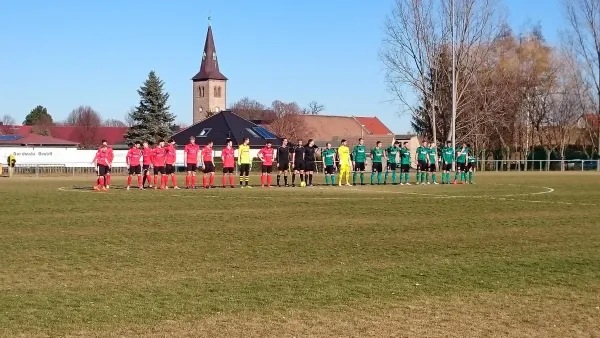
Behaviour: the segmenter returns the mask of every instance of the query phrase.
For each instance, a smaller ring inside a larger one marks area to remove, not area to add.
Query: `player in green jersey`
[[[375,176],[377,176],[377,185],[381,184],[381,181],[383,169],[382,161],[385,157],[384,149],[382,147],[382,141],[377,141],[375,148],[371,149],[372,168],[371,179],[371,185],[375,185]]]
[[[417,148],[416,153],[417,162],[416,183],[417,185],[421,184],[425,184],[425,176],[428,169],[428,153],[429,153],[427,141],[423,141],[422,145]]]
[[[409,180],[409,173],[411,161],[410,155],[410,150],[408,147],[408,142],[404,142],[403,146],[400,150],[401,164],[401,173],[400,184],[403,185],[402,180],[402,176],[403,174],[404,178],[405,185],[410,185]]]
[[[366,148],[364,145],[364,140],[361,138],[359,138],[359,144],[353,148],[352,156],[354,172],[353,175],[353,185],[356,185],[357,177],[358,173],[360,173],[360,179],[361,185],[364,185],[364,178],[366,155]]]
[[[470,184],[474,184],[473,181],[473,174],[476,170],[477,166],[477,159],[475,156],[471,155],[469,155],[467,161],[468,182]]]
[[[469,153],[469,149],[466,143],[463,143],[461,148],[460,149],[456,154],[457,170],[455,174],[454,184],[456,184],[459,177],[459,172],[460,174],[460,182],[461,184],[465,184],[466,178],[465,169],[466,171],[466,164]]]
[[[389,172],[392,171],[392,184],[395,185],[397,184],[397,175],[396,173],[398,161],[397,156],[399,152],[399,146],[400,142],[395,140],[394,138],[391,145],[386,150],[387,166],[384,180],[384,184],[387,184],[388,180]]]
[[[442,150],[442,163],[443,161],[442,168],[443,172],[442,173],[442,184],[450,184],[451,182],[450,176],[452,169],[452,165],[454,161],[454,154],[455,156],[454,150],[452,147],[452,142],[448,141],[446,146]]]
[[[335,163],[336,155],[336,151],[331,148],[331,143],[326,143],[326,149],[323,150],[321,156],[325,174],[325,183],[327,186],[331,182],[331,186],[335,186],[335,177],[336,161]]]
[[[428,164],[429,162],[428,172],[426,175],[426,183],[429,184],[429,173],[431,173],[432,183],[433,184],[437,185],[436,177],[437,165],[436,167],[437,161],[437,149],[436,144],[432,142],[429,146],[428,151],[429,151],[428,156]]]

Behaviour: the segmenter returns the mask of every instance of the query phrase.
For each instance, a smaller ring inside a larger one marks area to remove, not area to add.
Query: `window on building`
[[[199,89],[199,93],[200,97],[205,97],[205,90],[204,86],[200,86]]]
[[[198,137],[207,137],[207,136],[212,129],[213,128],[204,128],[198,135]]]
[[[258,138],[259,138],[259,136],[255,131],[250,128],[246,128],[246,131],[252,135],[253,137]]]
[[[214,90],[214,96],[217,97],[218,97],[217,85],[216,87],[215,85]]]

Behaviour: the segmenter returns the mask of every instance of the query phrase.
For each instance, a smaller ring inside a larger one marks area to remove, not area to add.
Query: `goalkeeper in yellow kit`
[[[351,161],[350,156],[350,150],[347,145],[347,140],[343,139],[338,149],[339,169],[339,186],[342,186],[342,181],[345,176],[347,186],[352,186],[350,183],[350,173],[352,169]]]

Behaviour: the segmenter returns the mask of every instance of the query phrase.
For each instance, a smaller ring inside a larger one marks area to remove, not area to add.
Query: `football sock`
[[[468,178],[470,183],[472,183],[473,176],[473,172],[470,171],[468,174]]]
[[[189,187],[190,185],[190,176],[186,176],[185,180],[186,184],[186,187]]]
[[[295,184],[296,174],[294,174],[296,173],[292,174],[292,184]]]
[[[161,188],[163,188],[167,186],[168,184],[168,177],[167,175],[163,175],[161,178]]]
[[[395,184],[397,183],[397,175],[395,170],[393,173],[392,171],[392,183]]]
[[[267,177],[267,182],[268,186],[271,186],[272,181],[272,177],[273,176],[269,175]]]
[[[277,184],[279,187],[280,183],[281,176],[279,173],[277,176]]]
[[[214,186],[214,178],[215,178],[214,174],[211,174],[210,179],[210,185],[211,187]]]
[[[147,175],[143,175],[143,179],[142,183],[144,186],[146,182],[148,177]]]
[[[222,181],[222,187],[225,187],[226,185],[226,178],[223,174]]]
[[[137,179],[138,185],[139,187],[143,187],[143,180],[142,176],[138,175]]]
[[[426,172],[421,172],[421,183],[424,183],[422,184],[426,183]]]
[[[461,182],[465,182],[465,177],[466,179],[465,175],[465,172],[461,172]]]
[[[421,172],[417,171],[416,176],[416,180],[417,184],[420,183],[420,173]]]
[[[305,176],[304,174],[300,174],[299,177],[300,175],[300,180],[302,183],[305,179],[304,175]]]
[[[157,186],[158,182],[158,176],[156,175],[154,175],[154,186]]]
[[[176,175],[172,174],[174,175],[171,175],[171,179],[173,186],[177,186],[177,182]]]
[[[353,177],[352,181],[353,185],[355,185],[357,180],[357,173],[355,172],[353,173]]]
[[[231,175],[229,177],[230,186],[232,186],[233,188],[234,184],[234,177],[235,176]]]
[[[384,183],[387,183],[389,175],[389,173],[390,172],[386,171],[384,179]]]
[[[454,181],[457,181],[459,176],[459,172],[457,170],[455,173]]]
[[[329,175],[325,175],[325,184],[328,185],[329,185],[330,177]]]
[[[409,173],[405,173],[404,175],[405,181],[405,183],[409,183]]]
[[[288,175],[284,175],[284,184],[287,185],[288,185]]]
[[[191,178],[191,186],[194,187],[196,186],[196,175],[192,175]]]
[[[310,185],[312,185],[313,181],[313,174],[308,174],[309,184]]]
[[[104,177],[100,176],[102,177],[99,177],[98,181],[100,186],[103,187],[105,182]]]
[[[240,184],[240,186],[243,186],[244,182],[244,180],[243,176],[240,176],[239,180]]]
[[[110,184],[111,178],[110,180],[111,176],[112,175],[108,174],[106,176],[106,185],[109,186]]]
[[[207,177],[205,176],[203,176],[203,187],[205,187],[206,189],[207,183]]]
[[[260,179],[261,185],[264,185],[265,183],[265,175],[261,175]]]
[[[432,175],[432,182],[435,183],[436,183],[436,175],[434,172]]]
[[[336,182],[335,177],[335,175],[331,175],[331,181],[332,185],[335,185],[336,184],[335,180]]]
[[[360,173],[360,179],[361,185],[364,184],[364,173]]]
[[[132,177],[133,176],[128,176],[127,181],[127,187],[129,187],[131,185]]]
[[[372,186],[374,183],[375,175],[374,171],[372,174],[371,172],[371,176],[370,180]]]
[[[377,174],[377,184],[381,184],[382,174],[383,173],[379,172]]]
[[[248,186],[249,184],[249,177],[247,176],[245,176],[245,186]]]
[[[429,173],[426,173],[425,176],[425,181],[426,183],[429,182]]]

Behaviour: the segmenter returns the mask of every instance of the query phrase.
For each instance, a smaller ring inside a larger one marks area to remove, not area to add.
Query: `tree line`
[[[596,0],[564,0],[564,10],[569,26],[561,28],[561,39],[559,45],[552,45],[544,38],[540,24],[520,33],[515,33],[508,24],[500,0],[395,0],[392,10],[385,22],[385,34],[380,55],[386,71],[386,82],[402,113],[412,115],[412,127],[421,137],[444,142],[452,138],[452,83],[456,89],[456,141],[471,143],[481,157],[501,159],[529,159],[541,149],[545,159],[556,158],[564,159],[568,150],[576,149],[583,157],[598,158],[600,146],[600,18],[600,3]],[[453,79],[453,54],[456,75]]]

